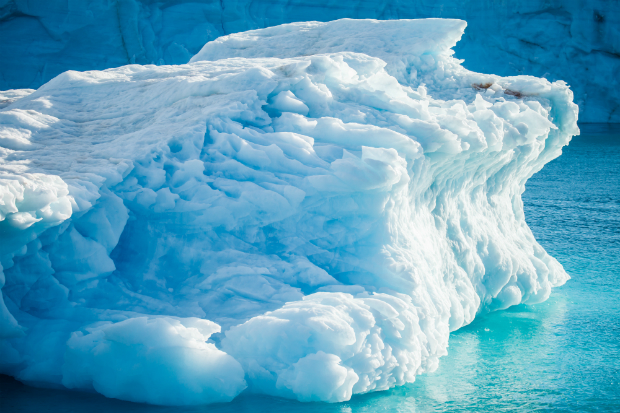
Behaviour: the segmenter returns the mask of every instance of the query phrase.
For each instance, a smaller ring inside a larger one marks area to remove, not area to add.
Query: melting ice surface
[[[435,370],[447,347],[449,333],[472,322],[476,314],[548,299],[551,289],[569,278],[560,265],[536,242],[524,219],[521,197],[526,180],[556,156],[577,131],[577,108],[566,84],[523,76],[505,78],[466,71],[450,51],[465,30],[463,21],[430,19],[393,21],[343,20],[327,23],[299,23],[227,36],[207,44],[187,66],[129,66],[98,72],[67,72],[0,111],[0,259],[3,285],[0,309],[0,371],[28,383],[96,391],[108,397],[165,405],[212,403],[231,400],[244,390],[306,401],[345,401],[353,394],[382,390],[413,381],[417,375]]]
[[[288,412],[339,413],[388,411],[405,413],[495,411],[620,411],[620,342],[619,337],[620,291],[617,280],[620,273],[620,143],[620,129],[580,124],[581,134],[573,138],[561,155],[528,180],[523,197],[526,220],[541,245],[562,263],[572,280],[556,290],[545,303],[531,306],[521,305],[477,317],[472,323],[450,334],[448,355],[441,358],[437,371],[416,377],[416,382],[388,390],[355,396],[343,403],[306,403],[262,395],[242,394],[229,403],[177,407],[140,405],[82,392],[39,389],[23,385],[6,376],[0,376],[0,411],[35,411],[62,412],[73,411],[133,413],[193,413]]]

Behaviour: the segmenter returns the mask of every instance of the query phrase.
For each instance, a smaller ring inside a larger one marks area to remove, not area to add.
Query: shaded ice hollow
[[[567,84],[527,76],[501,77],[464,70],[451,51],[466,27],[462,20],[431,19],[386,21],[362,20],[296,23],[226,36],[208,43],[186,66],[128,66],[101,71],[63,73],[34,92],[0,109],[0,286],[0,371],[30,384],[94,390],[108,397],[155,404],[176,405],[229,401],[244,390],[307,401],[345,402],[354,394],[382,390],[413,381],[417,375],[434,370],[447,350],[449,333],[469,323],[479,314],[523,303],[539,303],[569,278],[560,265],[538,245],[525,221],[521,196],[528,178],[557,156],[577,131],[577,108]]]

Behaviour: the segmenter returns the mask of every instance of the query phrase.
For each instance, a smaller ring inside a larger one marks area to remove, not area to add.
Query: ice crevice
[[[167,405],[227,402],[244,390],[309,401],[340,402],[356,394],[395,387],[436,368],[447,349],[449,333],[471,322],[477,314],[518,304],[542,302],[569,277],[558,263],[537,243],[525,221],[521,196],[528,178],[557,156],[577,131],[577,108],[567,84],[525,76],[502,77],[465,71],[451,51],[466,27],[461,20],[432,19],[388,21],[360,20],[296,23],[226,36],[208,43],[186,66],[128,66],[101,71],[63,73],[33,93],[11,92],[17,97],[0,110],[0,286],[0,371],[27,383],[95,391],[112,398]]]

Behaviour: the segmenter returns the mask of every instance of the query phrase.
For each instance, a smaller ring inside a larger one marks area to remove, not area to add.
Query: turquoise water
[[[442,358],[437,372],[419,377],[415,383],[389,391],[354,397],[350,402],[338,404],[309,403],[305,404],[270,397],[242,396],[228,404],[181,408],[164,408],[117,401],[92,394],[29,388],[9,378],[0,376],[0,412],[128,412],[145,413],[218,412],[359,412],[560,411],[620,411],[620,126],[598,125],[581,125],[582,135],[575,137],[562,156],[549,164],[529,181],[523,198],[528,223],[541,244],[562,263],[572,278],[566,285],[553,291],[552,296],[547,302],[534,306],[519,306],[479,318],[470,325],[452,334],[448,356]]]

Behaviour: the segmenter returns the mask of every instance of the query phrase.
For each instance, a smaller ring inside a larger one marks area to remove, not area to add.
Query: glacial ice
[[[527,76],[501,77],[464,70],[451,50],[464,32],[465,21],[432,19],[390,21],[360,20],[298,23],[231,35],[206,44],[189,64],[174,66],[131,65],[103,71],[67,72],[0,109],[0,280],[0,372],[31,384],[95,391],[113,398],[164,405],[200,404],[231,400],[243,390],[309,401],[341,402],[356,394],[395,387],[435,368],[447,349],[449,333],[471,322],[477,314],[547,299],[552,288],[569,279],[559,263],[539,246],[525,222],[521,197],[527,179],[557,156],[577,131],[577,108],[567,84]]]
[[[228,34],[294,22],[313,20],[325,21],[347,18],[399,19],[454,18],[468,21],[468,29],[456,48],[456,55],[469,70],[506,76],[528,74],[553,81],[561,79],[570,85],[580,109],[580,121],[620,123],[620,2],[607,0],[530,0],[526,1],[388,0],[343,1],[319,0],[50,0],[41,1],[0,0],[0,89],[37,88],[64,71],[104,69],[129,64],[185,64],[207,42]]]
[[[23,97],[27,96],[35,91],[34,89],[12,89],[8,90],[0,91],[0,109],[5,107],[17,100]]]

